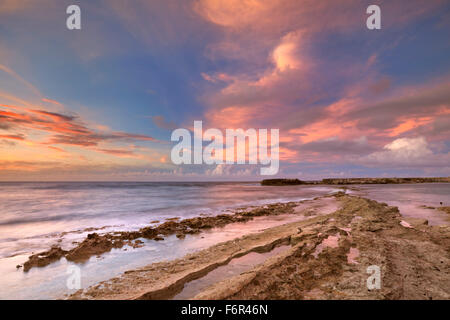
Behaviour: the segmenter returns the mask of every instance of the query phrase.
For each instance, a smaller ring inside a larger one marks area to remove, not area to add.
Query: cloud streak
[[[94,148],[102,144],[107,143],[134,141],[157,141],[152,137],[145,135],[114,131],[110,132],[100,132],[91,128],[86,125],[75,115],[69,115],[46,111],[44,110],[30,109],[7,105],[0,105],[3,108],[0,111],[0,125],[3,130],[12,131],[42,131],[48,134],[45,139],[38,142],[44,145],[66,145],[92,149],[104,153],[117,156],[133,155],[133,151],[98,148]],[[0,138],[7,139],[12,139],[22,141],[26,140],[25,134],[9,134],[7,135],[0,135]]]

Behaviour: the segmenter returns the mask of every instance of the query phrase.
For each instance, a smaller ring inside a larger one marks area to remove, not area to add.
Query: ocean
[[[0,183],[0,258],[21,254],[48,248],[52,244],[68,245],[77,238],[84,238],[84,234],[100,227],[102,232],[118,230],[136,230],[156,220],[161,221],[174,217],[187,218],[202,215],[215,215],[241,207],[278,202],[298,201],[333,192],[337,188],[319,187],[262,187],[257,183],[230,183],[198,182],[194,183],[158,182],[70,182],[22,183],[10,182],[12,183]],[[80,232],[88,228],[87,232]]]

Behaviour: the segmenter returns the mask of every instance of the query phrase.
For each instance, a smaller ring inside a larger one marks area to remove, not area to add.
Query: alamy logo
[[[366,270],[367,274],[371,274],[370,275],[367,279],[366,284],[368,289],[371,290],[378,289],[378,291],[381,287],[381,271],[379,266],[375,265],[370,265],[372,266],[368,266]]]
[[[265,166],[260,168],[261,175],[274,175],[278,173],[279,167],[279,129],[270,129],[270,136],[267,129],[248,129],[245,131],[242,129],[225,129],[225,138],[221,130],[212,128],[203,131],[202,121],[194,121],[194,127],[193,150],[192,147],[192,139],[190,131],[186,129],[180,128],[173,131],[171,137],[171,141],[179,141],[172,149],[171,154],[171,161],[176,165],[185,164],[205,164],[209,165],[220,164],[259,164]],[[204,141],[210,143],[203,148]]]
[[[371,5],[367,8],[366,13],[368,14],[372,14],[367,18],[366,23],[366,25],[369,30],[372,30],[377,29],[377,30],[381,29],[381,10],[379,6],[377,5]]]
[[[66,281],[66,285],[69,290],[77,290],[81,288],[81,269],[77,266],[73,265],[69,265],[66,271],[66,272],[69,276]]]
[[[81,10],[79,6],[77,5],[71,5],[67,7],[66,12],[66,13],[71,15],[66,19],[66,25],[69,30],[80,30],[81,28]]]

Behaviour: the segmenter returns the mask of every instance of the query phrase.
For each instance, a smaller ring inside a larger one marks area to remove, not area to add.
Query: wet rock
[[[52,247],[50,250],[32,255],[30,256],[28,261],[24,263],[23,268],[24,272],[30,271],[29,270],[33,267],[43,267],[48,265],[53,262],[57,261],[64,256],[67,252],[68,251],[63,250],[59,247]]]
[[[123,246],[123,242],[117,241],[117,244],[113,241],[106,235],[101,236],[96,233],[93,233],[88,235],[86,239],[75,248],[69,251],[66,256],[67,260],[75,262],[83,262],[88,260],[91,256],[96,255],[102,254],[109,251],[114,247],[118,248]]]
[[[428,225],[428,221],[427,219],[417,218],[405,218],[403,219],[413,227],[423,226],[424,225]]]
[[[266,186],[281,186],[294,185],[298,185],[305,184],[305,182],[298,179],[266,179],[261,181],[261,185]]]
[[[140,232],[143,238],[151,239],[157,235],[157,233],[155,229],[151,227],[147,227],[142,229],[141,228]]]
[[[255,207],[247,211],[240,211],[233,214],[223,214],[216,216],[204,216],[186,219],[179,221],[178,217],[168,219],[163,223],[154,227],[148,226],[132,232],[114,232],[101,235],[94,233],[89,234],[81,243],[77,243],[77,246],[69,251],[64,251],[52,252],[51,257],[35,255],[29,258],[34,261],[27,261],[27,270],[35,266],[46,265],[59,259],[65,256],[69,261],[80,262],[86,261],[92,256],[96,256],[108,252],[114,248],[121,248],[127,244],[135,248],[142,246],[144,243],[134,243],[131,241],[141,238],[158,241],[164,240],[164,236],[175,234],[179,239],[183,238],[186,234],[198,234],[203,230],[218,227],[222,227],[228,224],[238,222],[245,222],[253,219],[253,217],[293,213],[296,203],[277,203],[259,207]]]
[[[143,247],[144,243],[143,241],[139,240],[135,240],[133,244],[132,242],[131,245],[133,248],[138,248]]]
[[[448,214],[450,214],[450,206],[445,206],[447,207],[440,207],[438,208],[439,210],[444,212]]]

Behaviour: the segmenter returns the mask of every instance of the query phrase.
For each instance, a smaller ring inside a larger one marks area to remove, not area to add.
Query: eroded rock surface
[[[137,231],[127,232],[116,232],[103,234],[91,233],[80,243],[74,248],[70,250],[64,250],[60,247],[52,247],[50,250],[30,256],[28,261],[24,265],[24,272],[28,271],[33,267],[43,267],[64,257],[73,262],[85,262],[92,256],[96,256],[110,251],[114,248],[121,248],[126,245],[133,247],[137,247],[142,246],[142,241],[138,240],[140,238],[149,239],[157,241],[164,241],[164,237],[175,233],[178,238],[184,238],[186,234],[194,234],[199,233],[203,230],[219,227],[232,223],[249,221],[258,216],[264,216],[294,213],[293,208],[298,204],[294,203],[276,203],[237,212],[233,214],[223,214],[216,216],[196,217],[178,221],[179,218],[174,218],[154,227],[145,227]]]
[[[450,228],[446,226],[429,226],[423,221],[411,221],[409,228],[401,224],[402,219],[397,208],[371,200],[339,193],[335,196],[340,208],[328,214],[312,214],[309,219],[282,225],[219,244],[173,261],[155,263],[146,267],[126,272],[122,275],[77,292],[70,299],[170,299],[180,292],[186,283],[204,276],[210,271],[252,251],[266,252],[281,244],[290,244],[291,248],[259,265],[250,271],[211,285],[193,298],[198,299],[450,299]],[[377,265],[381,271],[381,289],[369,290],[367,286],[367,267]],[[293,207],[294,212],[308,213],[309,207]]]

